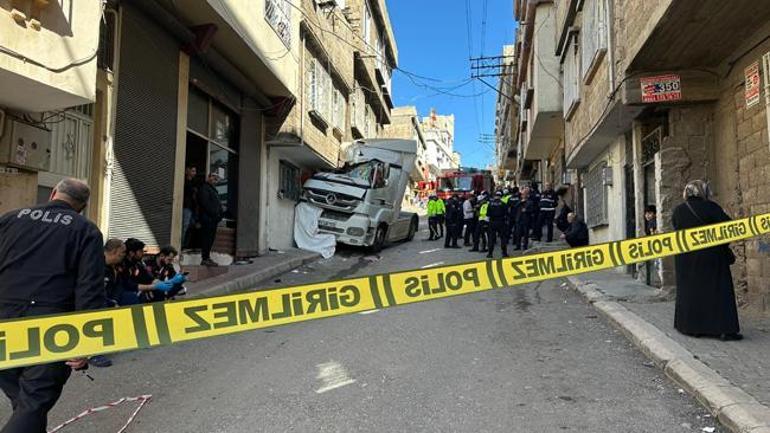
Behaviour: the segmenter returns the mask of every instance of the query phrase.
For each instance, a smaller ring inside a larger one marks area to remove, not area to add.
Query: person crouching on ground
[[[572,212],[567,215],[567,218],[569,225],[566,232],[561,235],[561,238],[567,242],[572,247],[589,246],[589,234],[587,226],[575,212]]]
[[[120,305],[129,305],[152,302],[156,302],[165,300],[165,294],[173,289],[173,283],[169,281],[160,281],[154,278],[145,265],[143,261],[145,244],[139,240],[134,238],[130,238],[125,241],[126,257],[120,265],[121,281],[122,289],[120,295],[113,299]]]
[[[165,299],[172,299],[178,296],[182,296],[186,294],[186,289],[183,284],[186,280],[185,275],[177,272],[174,266],[174,262],[178,254],[177,250],[172,246],[168,245],[161,248],[158,254],[152,259],[145,261],[145,265],[148,271],[152,276],[156,280],[164,282],[168,281],[173,284],[172,289],[165,293]]]

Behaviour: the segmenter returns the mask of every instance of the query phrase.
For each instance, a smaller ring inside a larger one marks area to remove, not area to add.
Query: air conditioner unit
[[[50,167],[51,147],[51,131],[26,123],[5,116],[4,132],[0,138],[0,163],[35,171],[48,171]]]

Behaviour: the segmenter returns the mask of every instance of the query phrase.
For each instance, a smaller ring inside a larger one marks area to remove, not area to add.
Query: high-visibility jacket
[[[504,195],[501,199],[501,200],[504,204],[508,204],[509,201],[511,197],[511,195]]]
[[[437,205],[438,207],[437,200],[432,199],[428,201],[427,207],[427,211],[428,217],[433,217],[437,215]]]
[[[481,205],[479,212],[479,220],[482,221],[488,221],[487,213],[489,204],[490,203],[486,202]]]
[[[446,212],[446,207],[444,202],[441,198],[435,201],[437,206],[436,209],[436,215],[440,216],[445,214]]]

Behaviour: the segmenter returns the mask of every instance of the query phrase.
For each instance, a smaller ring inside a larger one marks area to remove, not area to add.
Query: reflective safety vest
[[[487,203],[483,203],[480,208],[479,215],[479,220],[482,221],[488,221],[487,213],[488,207],[488,201]]]
[[[509,201],[511,197],[511,195],[504,195],[501,199],[501,200],[504,204],[508,204]]]
[[[437,200],[429,200],[427,206],[427,211],[428,217],[432,217],[436,216],[437,206]]]
[[[437,201],[436,199],[436,215],[444,215],[446,211],[445,203],[442,199],[438,199]]]

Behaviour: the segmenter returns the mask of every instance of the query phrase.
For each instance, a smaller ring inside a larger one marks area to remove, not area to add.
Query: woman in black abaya
[[[737,309],[730,266],[736,259],[727,245],[721,245],[706,249],[677,255],[675,259],[677,291],[676,295],[675,328],[681,333],[697,337],[702,336],[719,337],[724,340],[741,340]],[[696,180],[687,184],[684,191],[685,202],[675,208],[672,219],[674,229],[679,230],[728,221],[731,219],[716,202],[710,201],[710,193],[708,185],[704,181]]]

